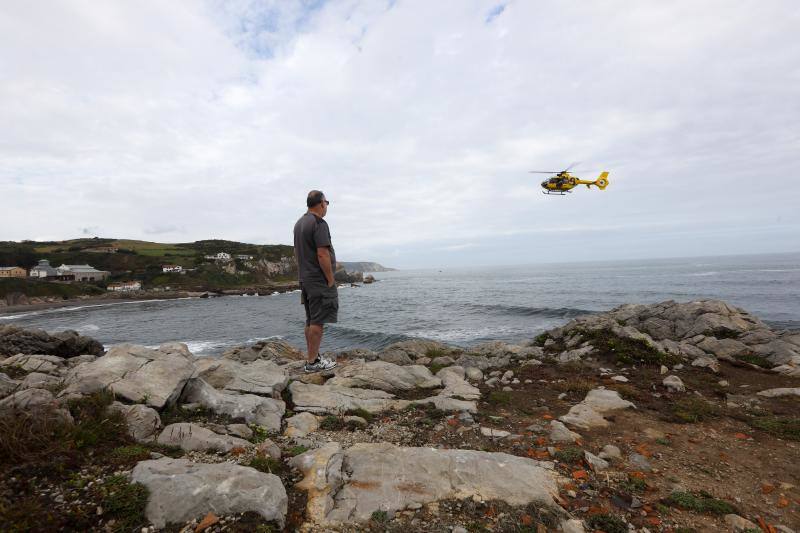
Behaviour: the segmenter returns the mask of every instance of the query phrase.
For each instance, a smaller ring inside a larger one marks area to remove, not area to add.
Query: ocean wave
[[[796,330],[800,330],[800,320],[764,320],[765,323],[775,330],[781,330],[783,329],[795,331]]]
[[[719,275],[719,271],[705,271],[707,272],[691,273],[687,274],[687,276],[694,277],[705,277]]]
[[[363,330],[335,325],[331,324],[326,329],[325,336],[333,338],[339,341],[346,341],[349,346],[356,347],[364,347],[375,350],[380,350],[393,343],[411,339],[410,336],[402,334],[390,334]]]
[[[75,331],[80,332],[92,332],[99,331],[100,327],[94,324],[88,324],[75,328]]]
[[[465,307],[480,312],[484,312],[499,315],[528,316],[532,316],[551,318],[572,318],[583,315],[596,313],[596,311],[567,307],[559,308],[518,306],[501,304],[466,304]]]

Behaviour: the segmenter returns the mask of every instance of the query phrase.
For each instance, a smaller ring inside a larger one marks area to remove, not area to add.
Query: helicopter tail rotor
[[[600,174],[598,178],[594,183],[600,190],[604,190],[609,184],[608,175],[609,173],[604,171]]]

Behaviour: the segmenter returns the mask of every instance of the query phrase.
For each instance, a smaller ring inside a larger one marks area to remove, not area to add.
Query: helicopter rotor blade
[[[570,170],[580,163],[581,162],[575,161],[577,162],[574,162],[570,165],[563,171],[561,172],[566,172]]]
[[[557,174],[560,172],[558,171],[529,171],[529,173],[551,174]]]

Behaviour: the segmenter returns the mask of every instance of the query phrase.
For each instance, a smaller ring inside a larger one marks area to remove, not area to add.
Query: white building
[[[37,278],[41,278],[54,277],[59,275],[56,269],[51,266],[49,260],[43,259],[38,261],[38,265],[34,267],[30,270],[30,277]]]
[[[122,282],[118,282],[110,283],[107,288],[110,291],[124,292],[131,291],[136,291],[141,290],[141,281],[124,281]]]
[[[162,265],[162,272],[165,273],[180,273],[183,271],[183,267],[179,265]]]
[[[253,260],[253,256],[252,255],[240,254],[238,255],[236,255],[236,259],[241,260],[248,261]]]
[[[106,279],[111,273],[107,271],[101,271],[94,268],[87,264],[81,265],[69,265],[63,264],[56,269],[58,275],[62,276],[67,275],[75,275],[75,281],[101,281]]]
[[[230,261],[233,257],[231,255],[225,252],[219,252],[215,255],[208,255],[204,257],[207,259],[226,262]]]

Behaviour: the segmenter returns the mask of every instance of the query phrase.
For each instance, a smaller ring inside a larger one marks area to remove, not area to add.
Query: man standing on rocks
[[[334,277],[336,261],[328,224],[323,220],[327,213],[329,202],[322,191],[313,190],[308,193],[307,202],[308,211],[294,225],[294,250],[298,268],[301,291],[301,302],[304,306],[306,315],[305,334],[307,345],[307,361],[304,368],[305,372],[314,372],[331,369],[336,366],[336,362],[320,357],[319,350],[322,340],[324,323],[337,323],[338,303],[338,295]]]

